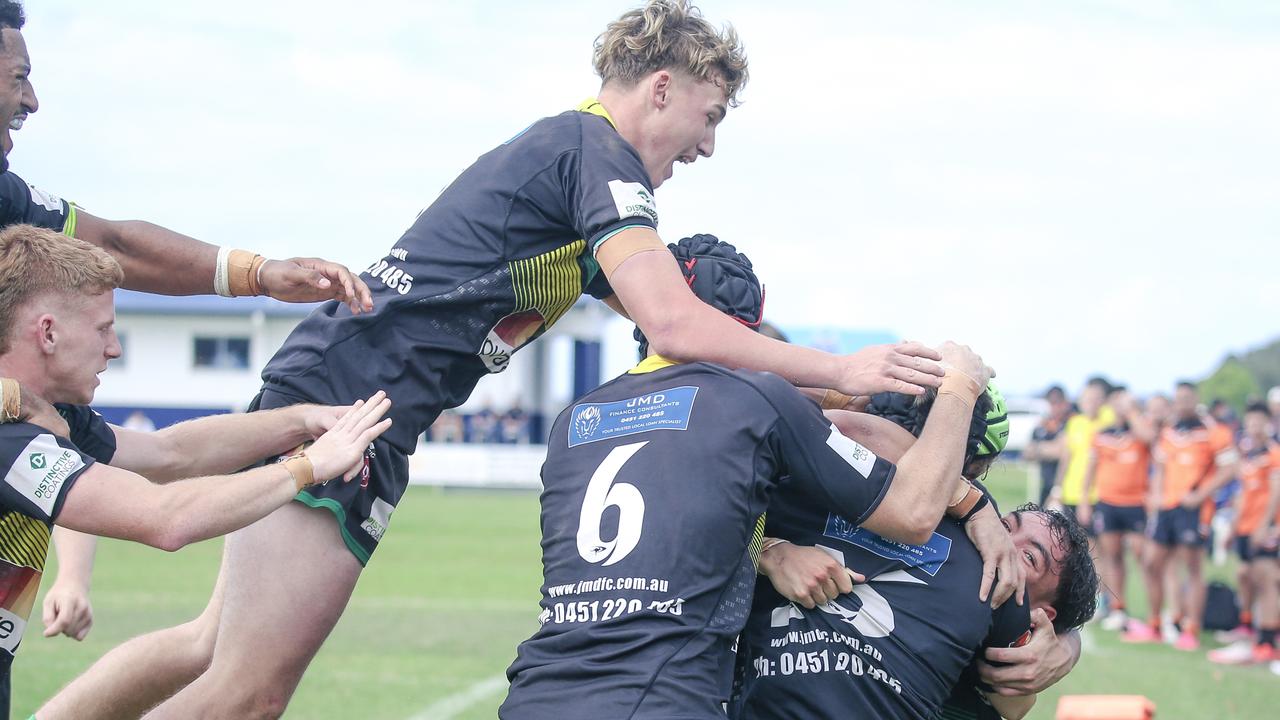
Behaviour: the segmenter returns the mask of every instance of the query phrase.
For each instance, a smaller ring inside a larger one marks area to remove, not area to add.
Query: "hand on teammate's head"
[[[921,395],[927,388],[940,386],[944,368],[937,362],[943,358],[938,351],[916,342],[900,342],[902,343],[870,346],[850,355],[843,356],[844,367],[841,382],[833,389],[852,396],[872,395],[883,392],[895,392],[910,395]]]
[[[1020,605],[1025,604],[1026,588],[1026,574],[1019,560],[1019,553],[1008,530],[995,513],[994,507],[990,505],[977,513],[965,523],[965,532],[978,550],[983,562],[983,574],[979,590],[979,601],[989,602],[992,608],[998,607],[1012,597]]]
[[[947,341],[938,347],[944,369],[953,369],[973,379],[979,387],[985,387],[996,374],[994,370],[983,361],[982,357],[975,352],[967,345],[961,345],[951,341]]]

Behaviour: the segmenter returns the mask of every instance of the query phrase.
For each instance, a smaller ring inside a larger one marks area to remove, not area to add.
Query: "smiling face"
[[[1056,601],[1065,553],[1053,536],[1048,519],[1043,513],[1032,511],[1015,511],[1004,516],[1002,520],[1012,537],[1013,542],[1020,554],[1020,561],[1024,563],[1027,596],[1033,608],[1043,609],[1051,621],[1056,615],[1056,609],[1051,605]]]
[[[20,31],[10,28],[3,28],[0,33],[3,46],[0,50],[0,147],[6,157],[14,146],[10,131],[20,128],[28,115],[37,111],[38,102],[29,78],[31,70],[30,61],[25,41]],[[1,163],[7,170],[7,159]]]
[[[640,155],[655,189],[672,176],[675,162],[692,163],[699,157],[710,157],[714,151],[716,129],[726,115],[728,103],[722,83],[699,80],[683,72],[663,70],[655,73],[646,81],[649,92],[649,111],[634,144]]]
[[[50,299],[47,310],[37,317],[36,322],[46,360],[46,397],[50,402],[89,404],[100,381],[98,375],[105,370],[109,361],[121,356],[121,347],[114,328],[115,316],[112,291],[107,291],[94,295],[78,294],[60,294]]]

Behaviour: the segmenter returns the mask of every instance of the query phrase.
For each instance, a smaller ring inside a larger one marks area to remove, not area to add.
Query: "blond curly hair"
[[[633,85],[649,74],[664,69],[677,69],[697,78],[723,87],[729,106],[738,106],[737,95],[748,80],[747,58],[735,30],[729,24],[719,31],[702,17],[700,10],[685,0],[650,0],[644,7],[628,11],[607,27],[594,43],[594,67],[604,83],[615,82],[628,86]]]

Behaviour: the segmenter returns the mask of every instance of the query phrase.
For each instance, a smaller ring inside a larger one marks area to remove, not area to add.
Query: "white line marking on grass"
[[[417,714],[413,715],[409,720],[451,720],[480,701],[507,687],[508,683],[505,675],[497,675],[476,683],[461,691],[434,703]]]

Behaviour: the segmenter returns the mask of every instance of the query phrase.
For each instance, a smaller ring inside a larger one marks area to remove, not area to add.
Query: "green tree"
[[[1216,399],[1223,399],[1239,412],[1243,412],[1245,404],[1250,397],[1260,395],[1263,389],[1258,380],[1246,365],[1234,356],[1229,356],[1213,374],[1200,382],[1198,387],[1202,399],[1207,402]]]

